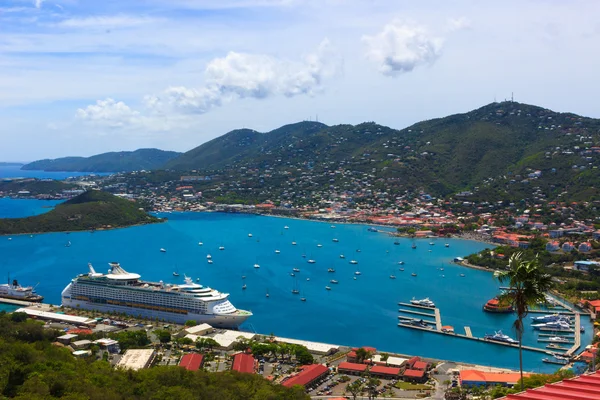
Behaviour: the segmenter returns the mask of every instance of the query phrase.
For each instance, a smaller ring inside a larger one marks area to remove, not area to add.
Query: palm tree
[[[533,259],[529,260],[524,259],[522,252],[512,253],[509,259],[508,270],[496,273],[495,277],[502,284],[508,284],[510,289],[507,292],[500,296],[500,300],[512,306],[517,315],[517,319],[513,325],[516,331],[519,347],[519,363],[521,382],[521,390],[524,391],[523,376],[522,343],[523,330],[524,332],[523,320],[528,314],[530,307],[535,306],[537,303],[545,301],[545,294],[551,287],[552,283],[550,275],[546,274],[541,270],[539,258],[536,255]]]

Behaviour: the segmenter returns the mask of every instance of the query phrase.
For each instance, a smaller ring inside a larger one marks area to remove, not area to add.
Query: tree
[[[345,390],[346,392],[351,394],[353,398],[353,400],[356,400],[357,396],[364,390],[364,384],[359,380],[357,380],[347,385]]]
[[[376,398],[378,394],[377,389],[381,382],[380,380],[373,377],[369,376],[367,380],[366,386],[369,398],[370,399],[374,399]]]
[[[545,294],[551,287],[552,283],[550,275],[546,274],[541,270],[539,260],[537,256],[530,260],[524,260],[522,252],[512,253],[509,260],[508,270],[497,273],[495,276],[498,281],[503,284],[507,284],[511,288],[506,293],[500,296],[500,301],[505,301],[513,307],[517,315],[517,318],[513,325],[516,331],[519,347],[519,362],[521,381],[521,390],[524,390],[523,375],[522,342],[523,330],[524,332],[523,320],[527,315],[530,308],[541,302],[545,301]]]
[[[171,333],[167,330],[161,329],[159,329],[154,331],[155,334],[161,343],[166,344],[164,343],[169,343],[171,340]]]
[[[185,326],[188,327],[192,327],[197,325],[195,324],[197,324],[195,320],[188,320],[185,322]]]
[[[355,353],[356,353],[356,361],[357,363],[361,363],[364,361],[369,359],[371,355],[372,354],[365,349],[361,347],[362,348],[357,349]]]

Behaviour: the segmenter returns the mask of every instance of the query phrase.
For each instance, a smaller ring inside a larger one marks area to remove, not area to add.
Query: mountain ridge
[[[65,171],[70,172],[129,172],[139,170],[151,170],[156,169],[163,165],[170,160],[180,155],[182,153],[171,151],[167,151],[151,148],[144,148],[133,151],[109,152],[103,153],[88,157],[65,157],[54,159],[49,159],[39,160],[26,164],[20,168],[24,170]]]

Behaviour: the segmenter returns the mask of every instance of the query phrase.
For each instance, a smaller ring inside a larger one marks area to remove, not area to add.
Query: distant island
[[[181,153],[156,149],[140,149],[133,151],[111,152],[99,154],[89,157],[69,157],[39,160],[23,165],[22,170],[33,170],[79,172],[127,172],[143,170],[150,170],[160,168],[169,161],[179,156]]]
[[[15,234],[75,231],[107,229],[160,222],[162,220],[149,215],[134,202],[118,197],[106,192],[95,190],[91,190],[58,205],[52,210],[44,214],[23,218],[0,219],[0,235]]]
[[[0,162],[0,167],[7,166],[21,166],[25,165],[25,163],[15,162]]]

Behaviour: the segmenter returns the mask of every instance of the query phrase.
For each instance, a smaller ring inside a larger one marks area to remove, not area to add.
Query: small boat
[[[306,254],[302,254],[302,257],[305,258],[306,258]]]
[[[284,225],[284,229],[289,229],[289,226],[286,225],[285,227]]]
[[[392,275],[389,276],[390,279],[396,279],[396,276],[392,274]]]
[[[405,269],[403,268],[399,268],[399,270],[403,272]]]
[[[333,238],[332,241],[337,243],[338,242],[340,241],[336,238]]]
[[[413,272],[412,274],[411,272],[411,276],[416,277],[417,275],[417,274]]]
[[[224,246],[220,246],[219,249],[220,250],[225,250],[225,247]]]
[[[449,243],[445,243],[445,247],[449,247]]]
[[[275,252],[276,254],[280,254],[280,250],[276,249]]]
[[[268,293],[268,289],[265,296],[267,297],[265,298],[269,298],[270,296],[269,291]]]
[[[354,260],[353,260],[352,261],[351,259],[350,264],[355,264],[353,265],[358,264],[358,261]]]
[[[431,328],[424,320],[420,319],[415,319],[407,322],[408,325],[410,325],[428,329],[432,329]]]
[[[399,261],[398,264],[400,265],[404,265],[405,264],[404,261]]]
[[[461,273],[460,276],[461,277],[465,277],[465,274]]]
[[[420,300],[413,297],[410,302],[411,304],[426,307],[431,308],[435,308],[435,303],[428,298],[420,299]]]
[[[301,292],[297,289],[292,289],[292,294],[298,294]]]
[[[313,264],[317,262],[313,259],[309,259],[307,262],[311,264]]]
[[[65,247],[70,247],[71,246],[71,242],[69,240],[65,245]],[[162,252],[164,249],[161,249]]]
[[[166,249],[162,248],[161,247],[159,251],[163,253],[167,252],[166,251]],[[70,242],[67,243],[70,244]]]
[[[242,279],[245,279],[247,277],[244,275],[242,275]]]
[[[397,239],[395,242],[394,240],[394,245],[399,245],[400,243]]]
[[[305,297],[301,297],[300,299],[302,302],[306,302],[306,298]]]
[[[317,247],[320,247],[318,248],[322,247],[322,244],[317,244]]]
[[[353,274],[357,275],[361,275],[361,272],[359,271],[355,271],[355,273]]]
[[[294,241],[290,243],[295,246],[296,244],[297,246],[297,242]]]
[[[253,237],[252,233],[250,233],[249,232],[248,237],[252,238],[250,237]]]
[[[355,276],[352,278],[355,280],[357,280],[357,277]]]
[[[200,278],[198,278],[197,277],[196,282],[199,282],[200,280]]]
[[[331,290],[331,287],[327,286],[324,288],[327,290]]]
[[[307,281],[310,281],[310,278],[306,278]]]
[[[331,225],[331,228],[334,229],[336,228],[335,225]]]
[[[203,246],[203,242],[198,242],[199,247],[200,246]]]
[[[361,252],[361,250],[360,249],[356,249],[356,252]]]
[[[207,261],[210,265],[211,263],[212,265],[213,261],[212,259],[208,259]]]
[[[444,268],[442,267],[441,266],[440,271],[444,271]]]
[[[296,272],[300,272],[300,269],[298,268],[293,268],[293,271]]]
[[[546,363],[556,364],[561,365],[567,365],[569,362],[569,360],[567,359],[555,357],[553,358],[543,358],[542,361]]]
[[[333,268],[328,268],[327,272],[332,273],[336,272],[335,271],[335,269]]]
[[[244,290],[248,287],[247,286],[245,283],[242,287],[242,290]]]
[[[344,254],[340,254],[339,258],[344,259],[345,259],[345,255]]]
[[[430,244],[432,246],[436,244],[433,242],[429,242],[429,246]]]
[[[340,283],[336,280],[333,279],[329,281],[331,282],[329,283],[333,284],[337,284]]]
[[[552,343],[569,343],[569,341],[567,338],[559,336],[556,336],[548,338],[548,341]]]
[[[585,327],[583,326],[580,327],[580,332],[583,333],[585,333]]]
[[[295,277],[295,273],[291,272],[293,273],[290,273],[290,276]]]
[[[208,259],[212,259],[212,256],[209,254],[207,254],[206,258]]]
[[[11,241],[12,241],[12,237],[9,237],[8,240]]]
[[[177,277],[181,275],[177,272],[173,272],[173,276]]]
[[[259,269],[260,267],[260,265],[259,264],[255,264],[252,266],[256,269]]]
[[[412,244],[411,248],[414,249],[418,248],[417,247],[416,244]]]

